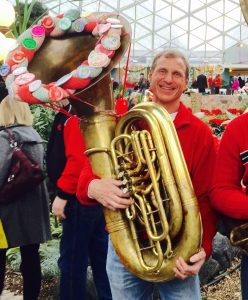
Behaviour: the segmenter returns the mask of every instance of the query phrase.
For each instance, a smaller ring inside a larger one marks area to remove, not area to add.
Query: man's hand
[[[201,248],[200,251],[191,257],[190,258],[190,263],[192,264],[187,264],[182,257],[179,257],[176,262],[176,267],[174,268],[175,276],[176,278],[184,280],[185,279],[190,276],[193,276],[197,274],[205,261],[206,257],[205,249]]]
[[[67,203],[67,200],[61,199],[60,197],[56,196],[53,202],[52,207],[52,211],[54,215],[58,217],[59,220],[62,220],[66,218],[65,214],[64,213],[64,209]]]
[[[95,179],[90,182],[88,189],[88,196],[96,200],[104,206],[112,210],[121,209],[127,208],[127,207],[133,203],[133,200],[129,198],[129,193],[124,193],[120,188],[121,184],[122,185],[121,181],[112,179]]]

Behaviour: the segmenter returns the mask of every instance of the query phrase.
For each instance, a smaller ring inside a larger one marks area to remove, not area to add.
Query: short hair
[[[33,116],[30,109],[28,104],[23,102],[12,99],[11,100],[8,96],[4,98],[0,104],[0,126],[8,126],[16,124],[24,125],[28,126],[32,126],[33,122]]]
[[[140,72],[140,75],[144,75],[143,71],[141,74]]]
[[[186,69],[185,74],[185,76],[188,80],[189,76],[189,71],[190,67],[189,62],[185,55],[183,53],[176,49],[167,49],[159,53],[155,56],[151,65],[151,70],[154,70],[156,66],[157,62],[160,57],[169,58],[181,58],[183,61],[185,65]]]

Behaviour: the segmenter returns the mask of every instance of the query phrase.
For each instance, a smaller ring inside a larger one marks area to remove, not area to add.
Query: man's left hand
[[[175,277],[179,279],[183,280],[189,277],[190,276],[192,276],[197,275],[205,261],[206,257],[205,249],[201,248],[200,251],[191,257],[190,258],[190,264],[187,264],[182,257],[179,257],[176,262],[176,267],[173,269],[175,273]]]

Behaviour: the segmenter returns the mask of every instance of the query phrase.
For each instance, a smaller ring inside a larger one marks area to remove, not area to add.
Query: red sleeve
[[[241,146],[244,140],[247,140],[245,132],[246,127],[242,126],[237,118],[228,125],[222,138],[216,164],[213,186],[211,193],[211,200],[213,205],[217,210],[230,217],[241,219],[248,219],[248,196],[242,191],[241,180],[244,175],[245,169],[242,164],[240,154],[242,151]]]
[[[87,165],[86,163],[82,169],[78,183],[77,189],[77,193],[76,194],[79,201],[81,203],[85,205],[95,205],[97,202],[95,200],[88,197],[88,187],[91,181],[98,178],[100,178],[93,174],[92,168],[91,167],[89,162]]]
[[[210,191],[211,183],[216,156],[216,145],[214,139],[210,130],[204,126],[197,129],[198,133],[193,137],[192,142],[189,147],[193,149],[190,166],[188,165],[190,175],[194,189],[198,202],[202,220],[203,231],[202,244],[208,258],[211,254],[212,250],[212,242],[217,230],[217,216],[211,205],[209,191]],[[188,138],[186,134],[186,139]]]
[[[184,126],[178,129],[177,130],[178,135],[182,148],[189,172],[190,176],[198,202],[201,215],[203,231],[202,244],[208,258],[212,251],[212,242],[217,230],[216,228],[217,222],[217,216],[211,205],[209,194],[213,175],[213,171],[216,155],[216,145],[210,129],[198,119],[192,116],[188,126]]]
[[[77,117],[71,117],[66,123],[64,129],[64,139],[66,160],[66,164],[61,176],[57,182],[57,186],[63,192],[69,194],[76,194],[77,187],[80,174],[83,168],[87,169],[88,175],[89,178],[94,176],[92,172],[89,160],[84,154],[86,149],[82,134],[78,122],[79,122]],[[89,198],[85,195],[86,201]]]

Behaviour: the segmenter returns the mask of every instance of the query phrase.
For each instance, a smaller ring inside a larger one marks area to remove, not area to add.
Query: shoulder
[[[210,140],[214,137],[212,137],[212,132],[208,125],[206,124],[200,119],[194,115],[193,115],[191,110],[182,103],[181,102],[180,106],[176,120],[175,124],[177,129],[184,128],[187,132],[187,134],[191,135],[193,138],[193,136],[197,136],[201,137],[208,136]]]
[[[73,117],[69,117],[65,122],[64,125],[66,128],[71,127],[77,126],[78,128],[79,124],[79,118],[75,116],[71,116]]]
[[[21,143],[25,142],[30,143],[28,142],[33,142],[42,143],[43,141],[41,137],[37,131],[31,126],[15,126],[17,127],[12,127],[12,130],[15,136]]]
[[[199,133],[199,134],[203,136],[204,135],[208,136],[212,138],[212,132],[208,125],[205,123],[200,119],[196,116],[191,113],[190,122],[191,125],[193,129],[194,130]]]
[[[208,125],[202,121],[199,117],[195,116],[190,110],[188,111],[189,117],[189,126],[191,130],[192,131],[193,131],[195,135],[197,135],[201,137],[208,137],[209,139],[213,139],[212,132]]]
[[[82,137],[79,121],[81,120],[76,116],[72,116],[66,120],[66,122],[64,126],[64,138],[77,139],[81,137]]]
[[[237,133],[240,132],[247,132],[248,120],[248,113],[245,113],[241,115],[234,119],[228,124],[226,129],[224,133],[229,132],[237,131]]]

